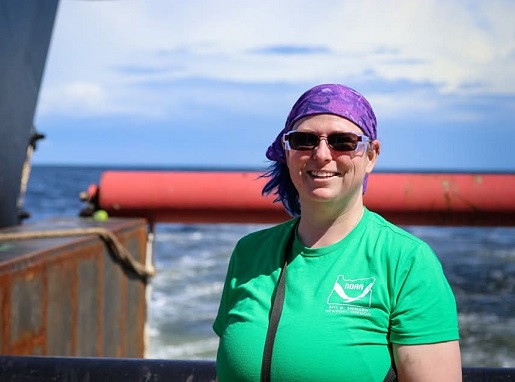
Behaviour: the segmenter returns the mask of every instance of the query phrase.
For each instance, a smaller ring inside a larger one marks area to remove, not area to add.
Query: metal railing
[[[210,382],[215,380],[216,374],[216,365],[214,360],[167,360],[145,359],[106,358],[46,357],[24,356],[0,356],[0,382],[27,381],[84,382],[86,381],[105,382],[123,381],[128,382],[181,381],[188,382]],[[463,381],[470,382],[495,381],[502,382],[515,380],[515,368],[474,368],[465,367],[463,371]]]

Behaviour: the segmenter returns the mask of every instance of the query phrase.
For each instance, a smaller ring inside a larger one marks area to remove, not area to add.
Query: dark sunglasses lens
[[[328,143],[334,150],[339,151],[353,151],[357,148],[359,138],[357,135],[350,133],[335,133],[337,134],[332,134],[328,136]]]
[[[289,135],[288,138],[289,143],[292,149],[299,150],[310,150],[314,148],[318,145],[318,137],[316,134],[304,132],[296,132]]]

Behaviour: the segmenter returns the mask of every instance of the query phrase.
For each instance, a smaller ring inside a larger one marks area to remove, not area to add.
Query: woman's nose
[[[324,137],[320,137],[318,145],[314,148],[313,157],[325,160],[332,157],[331,149],[328,144],[327,140],[328,139]]]

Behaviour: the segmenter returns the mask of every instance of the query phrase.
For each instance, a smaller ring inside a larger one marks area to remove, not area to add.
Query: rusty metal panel
[[[122,335],[121,325],[122,317],[122,273],[117,265],[111,261],[107,261],[107,252],[104,257],[103,298],[103,334],[102,352],[106,357],[122,357],[121,347]]]
[[[73,355],[74,344],[73,343],[73,325],[76,321],[74,315],[76,299],[76,283],[75,266],[74,261],[66,262],[56,262],[48,265],[47,269],[48,279],[48,295],[47,322],[47,355],[53,355],[68,354]]]
[[[45,290],[44,280],[45,274],[35,269],[30,269],[13,278],[13,283],[10,296],[11,306],[10,314],[11,318],[10,344],[14,353],[18,353],[26,355],[33,354],[33,348],[41,345],[42,337],[45,327],[44,322],[45,300],[44,292]]]
[[[144,322],[144,317],[142,317],[141,302],[146,300],[144,291],[133,283],[128,283],[126,298],[127,299],[125,320],[126,334],[126,347],[125,345],[126,353],[122,356],[126,357],[133,358],[145,351],[143,350],[142,344],[138,337],[142,334],[132,329],[139,326],[142,321]]]
[[[100,347],[97,339],[101,334],[100,320],[99,315],[101,310],[99,309],[98,300],[102,301],[100,294],[100,280],[99,275],[101,272],[98,259],[91,257],[78,260],[78,300],[82,303],[78,304],[77,324],[78,331],[77,336],[77,353],[87,357],[92,357],[101,355]]]
[[[145,279],[124,267],[113,255],[110,248],[96,235],[89,235],[0,242],[0,301],[2,305],[0,313],[0,348],[4,354],[23,355],[41,355],[99,357],[144,356],[144,327],[146,319]],[[140,219],[113,219],[100,223],[87,218],[66,218],[0,230],[0,238],[3,233],[44,231],[50,229],[62,230],[102,226],[115,233],[122,245],[141,263],[145,263],[146,253],[147,223]]]
[[[1,286],[0,284],[0,344],[4,344],[5,343],[4,338],[4,331],[6,327],[6,324],[4,318],[5,315],[4,310],[6,306],[5,293],[4,294],[5,289],[2,284]],[[5,351],[1,345],[0,346],[0,351],[1,353],[5,353]]]
[[[132,358],[137,357],[145,351],[144,346],[140,339],[143,334],[131,328],[139,327],[146,322],[146,311],[142,308],[146,299],[146,293],[145,289],[139,287],[138,283],[131,281],[127,283],[126,304],[126,342],[126,353],[122,356]],[[132,249],[134,253],[146,254],[146,242],[135,236],[126,237],[126,247]],[[127,280],[134,280],[135,275],[127,274]],[[143,257],[138,260],[142,263],[146,262],[146,258]]]

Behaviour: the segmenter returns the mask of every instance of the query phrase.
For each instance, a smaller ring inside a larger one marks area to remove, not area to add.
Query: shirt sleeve
[[[230,259],[226,276],[222,293],[217,315],[212,326],[215,333],[220,337],[221,337],[227,325],[229,296],[232,288],[231,281],[233,278],[234,259],[235,255],[234,256],[235,249],[232,254]]]
[[[457,311],[455,297],[445,276],[440,262],[434,252],[427,244],[423,243],[416,246],[412,253],[401,260],[397,270],[395,287],[397,291],[390,320],[390,341],[394,343],[408,345],[434,343],[455,340],[459,339]]]

